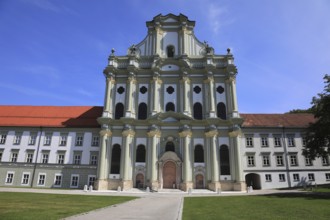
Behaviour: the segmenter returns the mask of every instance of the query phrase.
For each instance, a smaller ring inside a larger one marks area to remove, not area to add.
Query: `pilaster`
[[[229,88],[227,94],[229,97],[230,102],[231,106],[230,111],[231,109],[231,117],[239,117],[238,110],[237,100],[236,89],[236,81],[235,77],[231,76],[229,76],[226,81],[227,87]],[[232,73],[231,75],[233,75]]]
[[[152,115],[154,115],[160,112],[160,93],[162,81],[160,78],[159,74],[156,72],[155,72],[151,81],[151,87],[153,91],[153,97],[151,97],[152,103]]]
[[[208,117],[214,118],[215,116],[216,118],[215,101],[216,103],[215,98],[214,82],[213,73],[209,71],[210,72],[207,72],[206,78],[204,81],[204,85],[207,89],[206,93],[205,94],[205,101],[207,101],[205,104],[208,106],[207,111]]]
[[[123,170],[121,186],[122,184],[122,190],[124,190],[129,189],[133,187],[132,174],[132,149],[133,141],[135,134],[135,132],[129,128],[130,129],[126,129],[122,132],[123,140],[123,148],[122,157],[121,157],[123,160],[123,167],[122,172]]]
[[[109,155],[108,151],[109,151],[108,147],[111,142],[111,139],[112,133],[108,128],[100,131],[101,143],[99,157],[98,176],[96,187],[99,190],[107,190],[108,188],[108,183],[109,165]]]
[[[221,188],[221,185],[219,179],[219,164],[220,166],[219,159],[219,151],[217,145],[217,138],[218,132],[216,128],[216,127],[211,126],[209,130],[205,132],[205,135],[207,139],[207,144],[209,145],[211,160],[211,182],[209,182],[208,187],[211,190],[216,191]],[[210,169],[210,167],[207,168]]]
[[[135,113],[136,91],[136,87],[137,81],[133,72],[130,72],[129,75],[127,82],[127,86],[126,101],[126,117],[131,117],[135,118]]]
[[[234,145],[234,155],[236,164],[235,175],[235,181],[234,188],[240,189],[245,190],[245,182],[243,174],[241,160],[242,160],[240,150],[240,140],[239,136],[241,133],[241,131],[239,127],[235,127],[234,126],[233,131],[229,132],[229,137],[232,138],[232,141]]]
[[[191,96],[190,92],[190,84],[191,82],[187,72],[183,72],[183,75],[180,81],[182,88],[183,88],[182,95],[183,113],[186,115],[190,116],[191,114],[191,109],[190,105],[191,101],[190,100]]]
[[[148,177],[149,181],[149,186],[150,184],[151,189],[157,191],[159,187],[158,174],[158,165],[157,160],[158,162],[157,154],[160,141],[161,133],[158,127],[154,126],[152,126],[152,127],[148,133],[147,133],[149,140],[150,146],[151,147],[147,149],[149,150],[151,156],[150,158],[150,162],[147,167],[147,170],[150,172],[146,172],[151,176]]]
[[[179,134],[180,138],[182,138],[183,146],[184,161],[183,162],[183,182],[181,185],[181,189],[185,191],[186,191],[190,188],[193,188],[192,176],[192,172],[193,168],[192,169],[191,154],[191,141],[192,133],[189,127],[188,126],[184,126],[184,128]]]
[[[113,110],[112,108],[113,98],[113,88],[115,84],[115,80],[113,74],[112,75],[111,73],[106,76],[106,87],[104,99],[104,104],[103,117],[108,117],[112,118],[112,114]]]

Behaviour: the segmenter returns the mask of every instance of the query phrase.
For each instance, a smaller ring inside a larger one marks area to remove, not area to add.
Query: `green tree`
[[[330,155],[330,76],[325,74],[324,79],[325,84],[323,92],[318,94],[317,97],[313,97],[312,102],[312,112],[316,120],[315,123],[310,124],[307,131],[306,138],[306,145],[303,150],[303,154],[309,158],[314,159],[317,157],[325,157]]]

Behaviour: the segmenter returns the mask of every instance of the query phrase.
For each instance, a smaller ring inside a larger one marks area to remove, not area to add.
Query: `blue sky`
[[[102,71],[106,65],[111,48],[115,48],[117,55],[125,55],[128,47],[143,40],[147,33],[145,22],[150,20],[160,13],[164,15],[171,13],[176,14],[183,13],[191,20],[196,21],[195,34],[200,41],[206,40],[215,50],[216,54],[225,54],[227,48],[231,48],[238,68],[237,87],[239,110],[243,113],[282,113],[293,109],[310,107],[311,98],[323,90],[323,77],[326,73],[330,74],[330,1],[326,0],[213,0],[124,0],[118,1],[102,0],[0,0],[0,105],[103,105],[105,81]]]

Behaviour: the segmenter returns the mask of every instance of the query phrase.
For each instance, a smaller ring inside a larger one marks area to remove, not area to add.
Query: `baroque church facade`
[[[125,56],[117,56],[113,49],[104,72],[106,87],[103,107],[0,106],[0,137],[0,186],[15,186],[81,188],[85,185],[92,185],[98,190],[128,190],[132,188],[150,188],[155,191],[172,188],[188,191],[190,189],[208,189],[214,191],[245,191],[247,185],[257,189],[301,186],[314,183],[323,184],[330,180],[329,158],[322,158],[312,161],[302,155],[305,128],[315,119],[309,114],[239,114],[236,91],[236,81],[237,69],[234,63],[234,58],[229,49],[222,55],[217,55],[212,47],[206,42],[199,41],[194,34],[195,23],[182,14],[178,15],[157,15],[152,21],[147,22],[147,36],[140,43],[130,46]]]

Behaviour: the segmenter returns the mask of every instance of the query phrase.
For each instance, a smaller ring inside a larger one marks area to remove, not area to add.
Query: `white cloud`
[[[78,89],[75,91],[79,94],[90,97],[93,97],[93,94],[92,93],[87,91],[83,89]]]
[[[65,12],[71,14],[77,15],[78,13],[75,11],[69,8],[62,5],[57,5],[53,2],[48,0],[25,0],[25,2],[29,3],[41,9],[50,11],[58,13]]]
[[[218,35],[221,30],[222,27],[228,25],[232,24],[235,20],[232,14],[231,16],[228,9],[226,6],[220,6],[214,3],[209,3],[208,6],[207,12],[208,22],[213,33],[217,35]]]

